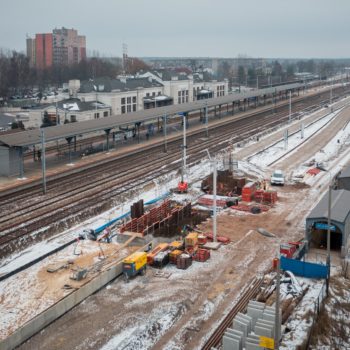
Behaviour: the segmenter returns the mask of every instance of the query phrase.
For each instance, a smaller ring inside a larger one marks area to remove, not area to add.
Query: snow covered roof
[[[266,94],[277,93],[280,91],[285,91],[291,89],[303,88],[303,84],[297,83],[292,84],[257,90],[249,92],[241,93],[203,100],[199,100],[178,105],[172,105],[161,107],[154,109],[143,110],[120,115],[114,115],[107,118],[102,118],[56,126],[49,127],[45,128],[45,138],[48,142],[63,138],[96,131],[104,130],[108,128],[112,128],[129,125],[141,121],[153,120],[158,117],[163,117],[164,114],[171,115],[186,112],[196,111],[206,106],[211,107],[245,99],[256,96],[262,96]],[[0,144],[11,146],[30,146],[41,142],[40,132],[39,128],[34,130],[28,130],[11,135],[0,135]]]
[[[338,188],[344,189],[350,191],[350,166],[348,166],[348,167],[344,169],[338,177]]]
[[[344,224],[350,212],[350,191],[342,190],[332,190],[331,197],[332,201],[331,208],[331,220],[339,222]],[[309,220],[320,219],[327,220],[328,216],[328,190],[327,192],[313,209],[306,219]]]

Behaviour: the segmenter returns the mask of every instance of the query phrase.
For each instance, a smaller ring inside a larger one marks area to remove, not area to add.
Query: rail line
[[[211,335],[204,345],[203,344],[202,350],[210,350],[214,347],[216,347],[221,343],[222,337],[226,329],[231,325],[234,318],[238,313],[245,310],[250,300],[255,298],[257,295],[263,282],[263,277],[255,277],[251,282],[245,289],[240,299],[229,312],[217,328]]]
[[[154,154],[154,150],[162,149],[162,145],[158,145],[154,148],[149,148],[153,154],[153,158],[149,155],[139,152],[130,157],[125,157],[116,164],[106,163],[106,172],[103,167],[93,169],[89,176],[89,170],[84,170],[78,173],[79,177],[56,180],[52,185],[58,187],[53,193],[43,198],[32,199],[35,192],[22,193],[17,200],[11,199],[13,205],[2,201],[2,207],[4,214],[0,219],[1,230],[0,247],[34,232],[45,226],[62,221],[68,217],[76,215],[88,216],[107,208],[111,206],[116,197],[136,187],[149,182],[153,179],[172,171],[180,169],[178,162],[180,155],[180,140],[176,140],[169,144],[169,153]],[[232,124],[236,127],[232,130],[226,125],[220,125],[216,127],[209,138],[200,138],[201,134],[206,135],[204,130],[194,133],[189,139],[189,162],[194,163],[202,158],[201,151],[206,148],[216,152],[228,145],[229,141],[238,142],[257,133],[257,132],[271,128],[280,124],[288,118],[284,111],[274,115],[269,111],[265,111],[263,122],[265,126],[261,126],[262,119],[260,114],[255,113],[243,119],[236,119]],[[94,177],[101,172],[106,173],[99,180]],[[17,206],[16,213],[10,213],[14,206]],[[156,170],[153,162],[157,158],[157,166]],[[90,185],[83,180],[89,179]],[[32,198],[26,201],[26,196]]]

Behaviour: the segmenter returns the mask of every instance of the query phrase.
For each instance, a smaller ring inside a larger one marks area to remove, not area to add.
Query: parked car
[[[275,170],[272,175],[270,181],[271,185],[282,185],[282,187],[285,183],[284,174],[282,170]]]

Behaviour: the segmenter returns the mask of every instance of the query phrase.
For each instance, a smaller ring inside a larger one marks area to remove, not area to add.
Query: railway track
[[[4,214],[0,219],[0,247],[12,242],[53,223],[59,223],[68,217],[79,216],[87,217],[109,208],[117,197],[138,186],[148,183],[153,179],[180,168],[180,140],[175,140],[169,144],[168,154],[162,153],[162,145],[158,145],[152,149],[150,154],[139,152],[131,156],[119,159],[117,163],[111,162],[99,167],[81,171],[76,178],[67,177],[48,184],[53,192],[43,197],[36,196],[40,191],[40,187],[29,189],[9,197],[3,196],[0,208]],[[254,113],[250,116],[233,122],[234,127],[233,131],[226,125],[220,125],[213,129],[209,138],[205,138],[205,130],[189,136],[188,142],[189,146],[188,152],[189,162],[193,163],[203,158],[201,152],[207,147],[213,152],[217,152],[228,145],[228,140],[238,142],[255,134],[259,131],[277,126],[287,119],[286,111],[282,109],[279,113],[271,116],[271,111],[260,113]],[[157,159],[157,169],[153,164]],[[17,213],[12,213],[15,206]],[[263,120],[264,127],[260,126]]]
[[[21,186],[17,189],[6,195],[0,193],[1,205],[3,209],[5,204],[10,204],[19,199],[24,199],[27,195],[33,196],[41,193],[40,183],[32,185],[32,190],[30,191],[27,189],[21,190]],[[89,178],[83,178],[88,181],[98,174],[98,177],[104,176],[104,174],[108,174],[111,166],[106,162],[113,163],[108,160],[105,162],[98,162],[92,167],[90,167],[88,174]],[[47,186],[49,191],[61,191],[67,184],[71,184],[72,178],[71,173],[66,176],[61,176],[59,181],[55,180],[51,182],[48,178]],[[259,112],[259,114],[253,113],[245,118],[245,121],[253,116],[263,118],[271,113],[271,109],[264,112]],[[293,105],[295,109],[302,108],[306,103],[302,101],[299,101]],[[153,150],[157,152],[162,150],[162,141],[157,145],[153,146]],[[135,152],[140,154],[139,157],[143,158],[145,154],[145,149]],[[227,127],[226,123],[221,127],[220,125],[214,127],[219,131],[220,126],[223,131]],[[123,162],[124,157],[117,157],[118,162]],[[279,111],[286,110],[287,106],[279,107]],[[189,137],[189,141],[191,142],[191,131],[188,133]],[[181,142],[177,141],[176,145],[178,148]],[[322,102],[321,100],[317,101],[314,99],[316,103]],[[132,157],[136,157],[133,153]],[[236,121],[231,121],[232,124]],[[124,166],[124,163],[119,165]],[[112,167],[116,167],[113,164]],[[174,144],[173,142],[170,144]],[[145,148],[147,149],[147,145]],[[24,195],[20,194],[23,193]]]
[[[214,347],[218,347],[221,343],[223,334],[228,327],[232,325],[232,321],[237,314],[245,310],[250,300],[255,298],[257,295],[263,282],[263,277],[255,277],[245,289],[240,299],[225,317],[216,330],[210,336],[202,348],[202,350],[210,350]]]

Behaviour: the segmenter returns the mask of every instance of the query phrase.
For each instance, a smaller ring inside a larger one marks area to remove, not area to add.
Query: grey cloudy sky
[[[129,56],[192,56],[235,57],[239,54],[244,54],[254,57],[297,57],[301,58],[318,57],[350,57],[349,37],[350,33],[350,0],[210,0],[55,0],[0,0],[0,48],[24,50],[26,34],[51,32],[53,28],[63,26],[77,29],[80,34],[87,35],[87,50],[98,50],[103,55],[122,56],[122,42],[127,42]]]

